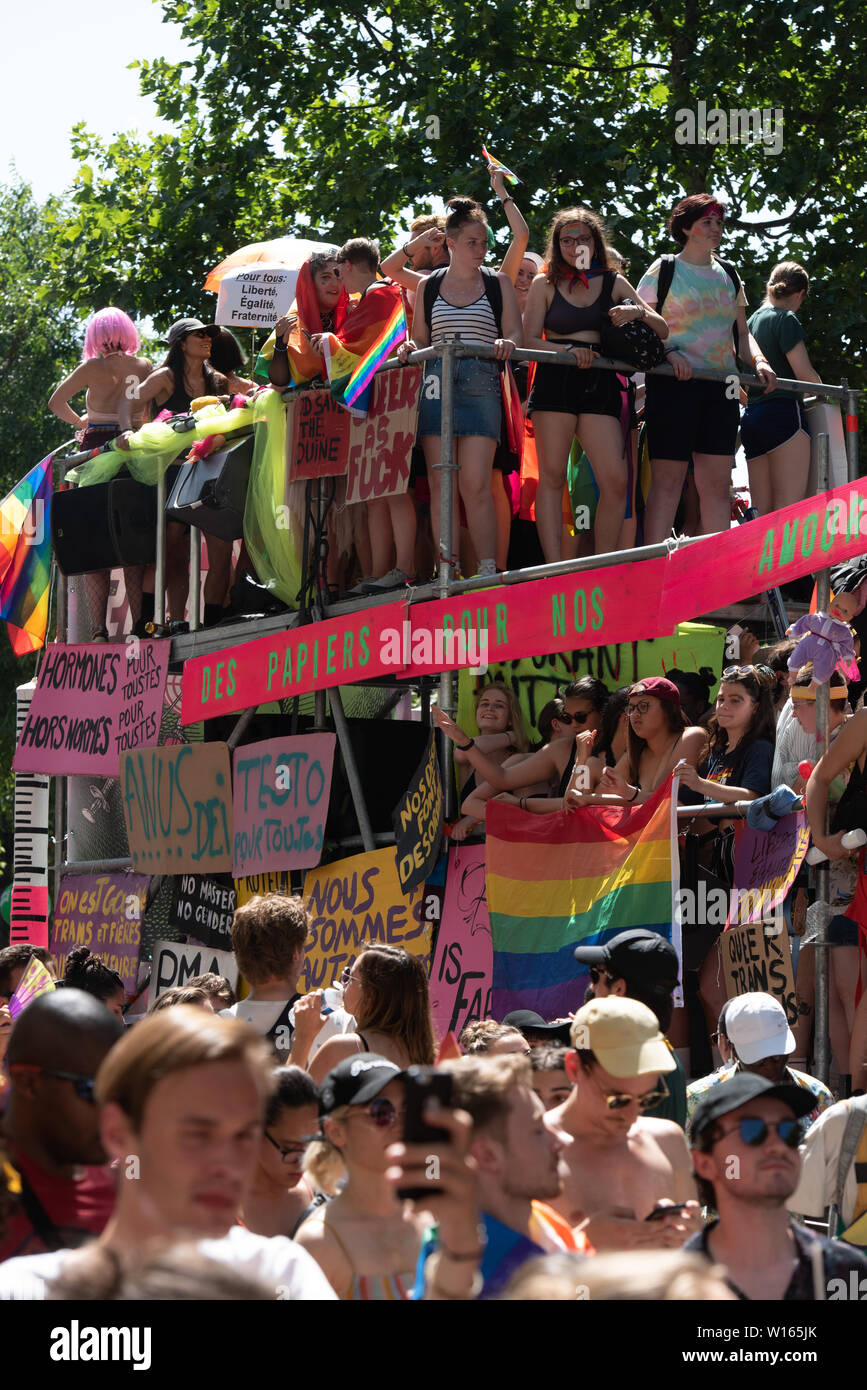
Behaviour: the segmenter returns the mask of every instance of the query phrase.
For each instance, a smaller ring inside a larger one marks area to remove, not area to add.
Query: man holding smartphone
[[[585,1004],[574,1016],[572,1027],[573,1050],[566,1054],[565,1067],[574,1088],[568,1100],[545,1115],[545,1123],[564,1145],[560,1160],[568,1171],[562,1195],[550,1198],[552,1206],[573,1226],[587,1220],[586,1235],[597,1251],[680,1247],[700,1225],[700,1210],[687,1146],[682,1129],[672,1121],[649,1118],[644,1114],[666,1094],[665,1077],[676,1067],[653,1012],[637,1000],[614,995]]]

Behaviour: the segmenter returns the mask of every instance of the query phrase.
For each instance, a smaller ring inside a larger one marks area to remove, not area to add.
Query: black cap
[[[400,1068],[380,1055],[368,1053],[361,1053],[344,1060],[328,1073],[321,1084],[319,1107],[321,1115],[327,1115],[342,1106],[362,1105],[373,1099],[393,1080],[403,1075]]]
[[[212,340],[216,339],[219,335],[220,329],[214,324],[206,325],[196,318],[182,318],[171,325],[166,337],[167,344],[171,347],[178,341],[191,333],[204,330],[211,336]]]
[[[690,1127],[693,1143],[698,1141],[703,1131],[719,1119],[752,1100],[761,1097],[780,1100],[790,1107],[797,1118],[803,1118],[815,1108],[816,1098],[809,1090],[790,1082],[774,1083],[753,1073],[739,1071],[732,1077],[713,1085],[696,1107]]]
[[[551,1023],[547,1022],[538,1014],[529,1010],[519,1010],[509,1013],[502,1021],[503,1025],[515,1028],[523,1034],[541,1034],[550,1037],[552,1042],[561,1042],[567,1046],[571,1045],[571,1021]]]
[[[672,989],[677,982],[679,974],[679,961],[673,945],[658,932],[640,928],[621,932],[602,945],[578,946],[574,952],[574,957],[579,963],[606,967],[613,977],[648,984],[670,983]]]

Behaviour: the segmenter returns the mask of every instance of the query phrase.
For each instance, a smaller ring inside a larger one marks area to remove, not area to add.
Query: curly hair
[[[252,898],[235,912],[232,930],[232,946],[240,973],[254,987],[273,978],[283,978],[290,974],[306,944],[309,930],[309,915],[302,899],[298,896],[272,893]]]
[[[106,1002],[119,992],[126,992],[122,977],[115,971],[106,966],[102,960],[85,946],[80,946],[70,952],[67,958],[63,982],[65,986],[80,989],[90,994],[102,1002]]]

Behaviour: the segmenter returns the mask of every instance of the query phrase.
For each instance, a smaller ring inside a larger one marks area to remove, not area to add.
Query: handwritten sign
[[[437,1036],[443,1037],[450,1031],[458,1037],[467,1024],[490,1015],[493,962],[492,939],[486,899],[485,845],[454,845],[449,849],[444,906],[431,969],[430,984],[431,1004]]]
[[[169,658],[170,641],[133,642],[124,645],[92,644],[75,645],[55,644],[47,647],[33,699],[19,739],[12,767],[17,772],[41,772],[56,775],[84,773],[117,777],[120,758],[124,751],[155,743],[158,737]]]
[[[438,858],[443,825],[443,793],[435,743],[432,730],[425,753],[414,774],[407,791],[391,814],[396,842],[396,859],[399,881],[405,893],[425,881]]]
[[[204,973],[215,973],[228,979],[234,991],[238,981],[238,967],[233,953],[205,947],[161,940],[154,943],[152,971],[148,994],[148,1009],[157,998],[171,988],[187,985],[189,981]]]
[[[314,867],[321,858],[330,791],[336,738],[333,734],[320,733],[296,737],[281,737],[237,748],[233,755],[234,871],[236,878],[269,869],[298,869]]]
[[[413,604],[409,611],[408,660],[396,662],[384,628],[402,628],[405,605],[387,604],[364,616],[363,641],[358,629],[358,614],[305,627],[303,639],[291,631],[243,644],[243,662],[226,651],[186,661],[183,674],[183,723],[188,723],[272,700],[386,674],[403,678],[479,664],[458,641],[444,648],[444,632],[487,633],[486,663],[671,635],[678,622],[863,553],[867,544],[867,480],[861,479],[716,536],[708,537],[670,556],[492,588],[476,598],[453,598]],[[337,653],[348,647],[349,660],[340,656],[328,672],[321,654],[333,633]],[[221,696],[214,697],[218,667],[225,672]]]
[[[772,926],[756,922],[728,928],[721,934],[720,942],[726,978],[726,989],[728,998],[751,992],[770,993],[783,1007],[791,1027],[799,1018],[799,997],[796,990],[788,936],[786,929],[778,930]]]
[[[232,806],[228,746],[222,742],[196,745],[171,745],[122,755],[120,773],[125,821],[133,866],[163,873],[226,871],[232,868]]]
[[[100,875],[66,875],[61,878],[59,897],[54,913],[51,949],[59,963],[64,961],[72,949],[85,945],[122,978],[127,995],[134,996],[141,940],[141,929],[150,879],[147,875],[121,873]]]
[[[338,861],[307,873],[303,896],[311,918],[311,930],[298,987],[302,992],[330,985],[367,945],[379,943],[402,947],[428,962],[431,946],[431,924],[424,919],[423,891],[419,888],[404,896],[398,879],[393,848],[388,848]]]
[[[183,874],[173,877],[173,892],[169,920],[170,924],[208,947],[220,950],[232,950],[231,934],[236,904],[236,894],[231,877],[215,877]]]
[[[346,503],[373,500],[406,491],[409,479],[411,455],[416,435],[421,370],[415,367],[381,374],[374,379],[369,411],[365,418],[352,417],[325,389],[310,389],[299,393],[287,406],[286,455],[288,482],[332,476],[347,477]]]
[[[810,833],[804,810],[780,818],[772,831],[755,830],[743,821],[736,823],[734,857],[734,889],[729,917],[735,923],[759,922],[772,916],[787,894],[796,876],[809,846]]]
[[[263,896],[270,893],[279,893],[288,896],[292,896],[291,877],[289,871],[270,871],[270,872],[238,878],[234,880],[237,899],[237,908],[242,907],[255,896]]]
[[[258,264],[226,272],[220,282],[215,323],[233,328],[273,326],[280,317],[288,312],[294,297],[298,273],[296,269],[274,265]]]

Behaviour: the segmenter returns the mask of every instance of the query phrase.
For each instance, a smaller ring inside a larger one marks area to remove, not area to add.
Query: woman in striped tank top
[[[400,357],[418,348],[452,342],[458,334],[463,341],[493,345],[497,359],[506,360],[522,342],[521,315],[510,277],[481,269],[488,250],[486,216],[480,205],[467,198],[452,198],[445,228],[451,263],[438,283],[429,314],[424,293],[417,294],[413,323],[413,340],[399,350]],[[499,369],[495,361],[468,359],[456,362],[454,372],[454,427],[458,485],[465,508],[472,542],[479,561],[479,574],[496,574],[496,520],[491,489],[491,469],[501,429],[501,400]],[[439,549],[441,413],[440,409],[442,359],[426,363],[419,416],[419,438],[425,454],[431,494],[431,517],[435,547]],[[452,554],[457,554],[458,495],[454,496]],[[503,302],[499,322],[490,299]],[[485,276],[495,278],[496,285],[486,287]]]

